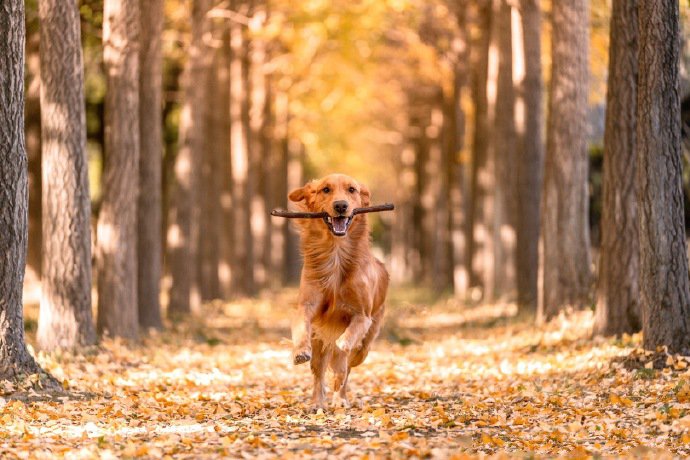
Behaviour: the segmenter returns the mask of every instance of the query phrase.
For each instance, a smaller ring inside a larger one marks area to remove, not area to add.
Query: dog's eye
[[[355,193],[356,191],[356,189],[355,188],[351,186],[351,188],[350,186],[348,190],[349,192],[350,193]]]
[[[328,187],[324,187],[322,190],[323,193],[328,194],[330,192],[330,188]]]

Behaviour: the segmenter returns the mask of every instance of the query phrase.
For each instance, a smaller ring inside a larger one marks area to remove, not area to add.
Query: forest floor
[[[685,360],[669,356],[657,371],[642,353],[634,360],[624,359],[640,344],[637,336],[615,340],[591,339],[592,311],[570,313],[541,328],[515,316],[514,305],[463,306],[444,299],[430,305],[418,290],[392,291],[386,327],[366,362],[351,373],[351,395],[359,407],[312,412],[308,403],[312,383],[308,365],[292,366],[288,326],[294,290],[260,300],[210,304],[191,321],[132,345],[110,339],[85,354],[37,355],[40,363],[65,385],[66,394],[49,397],[5,384],[0,389],[0,456],[4,458],[241,458],[382,458],[527,458],[632,456],[644,458],[670,458],[690,454],[690,374]],[[36,305],[26,306],[30,343],[35,326]]]

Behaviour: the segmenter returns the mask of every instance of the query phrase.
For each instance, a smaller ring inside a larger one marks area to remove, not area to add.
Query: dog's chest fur
[[[335,240],[327,250],[316,253],[312,253],[310,258],[305,252],[305,265],[309,267],[309,272],[315,279],[322,291],[323,299],[313,323],[314,336],[326,344],[334,343],[343,332],[350,322],[352,314],[352,306],[345,305],[338,294],[349,278],[357,268],[357,260],[353,246],[347,242]]]

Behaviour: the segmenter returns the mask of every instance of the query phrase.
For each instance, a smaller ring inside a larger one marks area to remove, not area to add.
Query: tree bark
[[[471,193],[472,202],[470,220],[472,227],[472,238],[470,244],[471,263],[472,267],[470,285],[481,289],[485,292],[493,292],[494,280],[492,236],[493,229],[491,225],[494,209],[493,196],[494,178],[494,168],[489,153],[489,123],[490,117],[487,93],[487,83],[489,76],[489,51],[491,40],[492,18],[492,0],[483,0],[477,8],[479,33],[472,46],[472,96],[475,108],[473,132],[472,154]]]
[[[636,147],[638,55],[638,39],[639,33],[637,12],[638,4],[637,0],[614,0],[612,8],[607,98],[606,125],[604,140],[603,191],[600,256],[597,301],[594,332],[600,335],[617,335],[636,332],[641,328],[639,306],[639,245],[637,207],[635,192],[636,168]]]
[[[221,189],[220,205],[221,213],[221,223],[222,233],[219,239],[219,278],[222,297],[228,299],[234,295],[234,236],[232,166],[231,158],[230,115],[230,35],[229,25],[224,21],[218,67],[218,81],[219,89],[216,94],[218,123],[221,130],[215,143],[219,166],[218,171],[220,175],[219,182]]]
[[[202,301],[208,301],[221,298],[219,270],[220,256],[219,252],[222,214],[221,199],[222,192],[221,185],[226,178],[221,166],[228,144],[223,144],[224,131],[227,127],[222,122],[228,111],[227,97],[219,97],[227,82],[227,70],[221,67],[220,45],[206,46],[203,51],[210,54],[210,70],[206,76],[207,80],[209,98],[204,115],[205,145],[201,154],[201,180],[199,184],[199,206],[201,210],[199,222],[198,246],[199,250],[198,266],[199,288]],[[212,42],[222,44],[225,21],[221,22],[212,21],[210,35]]]
[[[265,140],[266,108],[268,104],[267,91],[267,81],[265,73],[266,49],[266,41],[259,36],[254,36],[248,41],[249,65],[249,140],[250,170],[252,189],[250,197],[250,221],[253,247],[252,254],[252,265],[254,284],[254,289],[259,289],[266,286],[268,276],[265,255],[271,248],[266,245],[268,230],[268,213],[264,191],[268,161],[268,153],[265,149]],[[266,19],[266,8],[263,0],[252,1],[250,33],[264,26]]]
[[[495,98],[493,110],[494,115],[491,153],[494,158],[495,176],[494,199],[495,207],[493,227],[494,267],[495,288],[493,292],[486,292],[485,300],[493,300],[513,295],[515,288],[515,248],[516,244],[515,223],[517,212],[515,204],[516,190],[516,163],[515,154],[516,136],[514,111],[515,105],[515,96],[513,82],[512,8],[508,0],[494,0],[494,20],[493,40],[497,49],[498,56]]]
[[[184,89],[184,106],[180,123],[180,146],[175,162],[173,187],[170,205],[170,216],[167,239],[168,259],[172,281],[168,309],[168,316],[175,317],[188,315],[200,305],[196,265],[198,252],[198,216],[200,165],[199,158],[203,157],[204,139],[204,112],[207,102],[206,85],[201,84],[208,71],[207,53],[205,52],[204,37],[209,30],[207,13],[210,8],[210,0],[194,0],[192,4],[191,24],[192,32],[188,61],[183,79]]]
[[[285,193],[286,198],[289,191],[302,186],[305,180],[304,175],[304,147],[297,139],[291,139],[288,130],[285,145],[287,160],[287,189]],[[302,269],[303,261],[300,253],[298,232],[294,225],[288,225],[286,229],[285,262],[285,280],[286,284],[294,285],[299,282]],[[290,120],[286,120],[288,127]]]
[[[541,54],[541,16],[540,5],[537,0],[520,0],[520,21],[515,23],[515,30],[520,32],[520,39],[515,41],[515,47],[523,57],[520,69],[516,69],[516,85],[518,89],[516,104],[516,125],[518,138],[517,167],[517,212],[516,229],[517,247],[516,251],[517,303],[521,312],[536,312],[538,297],[538,280],[541,191],[543,183],[544,146],[543,141],[543,108],[542,104],[543,92]]]
[[[39,346],[46,351],[61,348],[69,349],[95,344],[96,338],[92,315],[91,292],[91,268],[90,197],[89,195],[83,72],[79,16],[75,3],[70,0],[39,0],[41,43],[42,169],[45,173],[42,178],[43,242],[43,255],[42,294],[37,336]]]
[[[42,239],[41,202],[42,198],[41,157],[41,120],[40,97],[40,51],[39,47],[40,35],[37,6],[33,12],[26,11],[26,62],[25,127],[26,148],[28,160],[29,204],[27,270],[32,269],[36,280],[41,279]]]
[[[254,291],[252,258],[253,246],[251,227],[251,211],[250,154],[248,149],[247,76],[247,54],[246,43],[242,24],[231,22],[230,28],[231,44],[230,84],[231,151],[233,190],[233,216],[235,241],[233,242],[234,254],[233,277],[235,278],[234,285],[238,293],[250,294]],[[231,8],[235,11],[246,11],[247,4],[238,0],[231,2]]]
[[[567,306],[582,307],[588,303],[591,279],[590,266],[590,244],[588,220],[588,163],[587,140],[588,77],[589,73],[588,58],[589,37],[588,32],[588,5],[586,0],[554,0],[552,15],[552,72],[549,99],[549,113],[547,125],[547,148],[545,169],[543,230],[544,260],[543,300],[539,312],[539,320],[547,320],[555,316]]]
[[[288,189],[287,182],[287,150],[285,146],[285,137],[287,133],[287,96],[279,92],[274,84],[275,79],[269,79],[269,94],[271,94],[269,107],[270,125],[271,133],[269,137],[270,145],[270,171],[269,175],[271,179],[266,181],[268,197],[268,210],[286,207]],[[268,236],[270,240],[269,264],[270,270],[270,287],[276,289],[284,285],[285,263],[285,252],[287,219],[271,218],[269,222],[271,227]]]
[[[402,149],[401,154],[396,157],[396,169],[398,177],[398,184],[395,197],[398,225],[393,226],[392,231],[391,256],[391,279],[396,283],[407,283],[413,278],[412,268],[414,263],[419,263],[417,249],[415,243],[414,212],[414,200],[417,178],[415,173],[416,153],[411,139],[407,139]],[[408,125],[407,130],[410,138],[410,131],[414,127]]]
[[[160,286],[162,271],[162,243],[161,239],[162,217],[162,162],[163,152],[162,115],[162,37],[164,16],[163,0],[140,0],[141,16],[141,39],[139,100],[140,104],[139,119],[140,133],[139,192],[137,206],[138,244],[138,316],[140,327],[162,329],[160,298]]]
[[[105,104],[105,155],[103,175],[103,193],[97,231],[98,287],[98,316],[97,325],[100,333],[128,338],[136,338],[138,334],[137,255],[137,204],[139,175],[139,39],[140,17],[138,0],[105,0],[103,36],[107,88]]]
[[[30,374],[40,373],[41,369],[29,353],[24,340],[22,292],[27,246],[28,197],[27,160],[24,143],[24,49],[25,33],[23,0],[5,0],[0,6],[0,35],[3,39],[0,43],[0,227],[0,253],[4,254],[0,268],[0,379],[16,380]]]
[[[454,69],[453,91],[448,120],[451,129],[450,138],[451,145],[449,154],[447,158],[448,164],[447,172],[449,181],[448,198],[450,217],[450,236],[452,244],[451,259],[452,265],[453,289],[456,297],[464,297],[468,294],[471,268],[471,261],[468,250],[468,243],[471,238],[471,231],[468,231],[468,208],[471,203],[468,170],[468,163],[462,155],[464,150],[466,117],[462,105],[463,93],[468,85],[467,76],[469,72],[469,62],[470,52],[468,18],[469,2],[458,2],[455,13],[458,26],[458,32],[453,45],[456,59]]]
[[[664,0],[656,2],[640,2],[638,11],[640,40],[637,106],[637,184],[640,239],[640,283],[644,349],[653,350],[665,345],[669,353],[690,354],[690,293],[681,178],[679,67],[680,39],[679,5],[675,0]]]
[[[445,291],[451,287],[451,269],[448,256],[451,251],[449,231],[448,196],[448,176],[444,174],[447,163],[446,155],[449,151],[446,147],[444,128],[446,111],[443,106],[443,95],[442,88],[434,88],[431,109],[430,125],[428,129],[430,145],[428,163],[425,173],[427,177],[427,196],[431,198],[430,202],[425,203],[427,219],[431,224],[427,232],[431,243],[429,257],[431,279],[429,284],[438,292]]]

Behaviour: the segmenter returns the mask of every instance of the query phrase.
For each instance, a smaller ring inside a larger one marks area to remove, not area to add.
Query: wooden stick
[[[325,212],[297,212],[275,209],[271,211],[271,216],[289,218],[322,218],[329,217],[329,214]],[[390,203],[386,203],[386,204],[354,209],[352,215],[356,215],[361,214],[375,212],[390,211],[394,210],[394,205]]]

